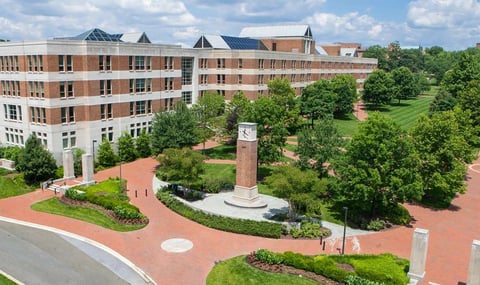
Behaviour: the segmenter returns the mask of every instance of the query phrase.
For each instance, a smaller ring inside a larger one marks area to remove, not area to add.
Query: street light
[[[92,142],[92,152],[93,164],[95,164],[95,143],[97,143],[97,140],[94,139]]]
[[[346,234],[347,220],[348,207],[343,207],[344,212],[345,210],[344,221],[344,227],[343,236],[342,247],[341,254],[344,255],[345,243]]]

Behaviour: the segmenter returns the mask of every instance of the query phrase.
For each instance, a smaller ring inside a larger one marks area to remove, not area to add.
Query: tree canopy
[[[42,146],[41,140],[34,135],[30,135],[26,141],[25,146],[20,154],[18,166],[17,164],[16,169],[24,173],[25,182],[29,184],[33,184],[53,178],[55,178],[55,173],[57,168],[55,159],[49,151]]]
[[[362,98],[364,102],[373,104],[378,105],[386,104],[390,102],[392,98],[392,90],[394,82],[390,74],[381,69],[377,69],[365,80],[364,85],[364,89],[363,93]]]
[[[188,148],[176,149],[169,148],[164,150],[164,154],[159,157],[160,167],[158,171],[159,175],[162,180],[175,183],[179,183],[188,188],[193,184],[197,182],[201,179],[200,175],[204,173],[204,161],[205,157],[201,154]]]
[[[138,155],[135,146],[135,142],[132,136],[127,132],[123,132],[121,136],[118,139],[118,156],[120,161],[125,162],[130,162],[135,160],[136,159]]]

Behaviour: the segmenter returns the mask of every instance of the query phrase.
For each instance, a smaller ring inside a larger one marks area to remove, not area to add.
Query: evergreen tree
[[[109,141],[105,138],[104,138],[102,142],[99,146],[97,157],[98,164],[103,167],[110,167],[115,166],[117,160],[115,154],[111,145]]]
[[[118,139],[118,156],[120,161],[125,162],[129,162],[133,161],[137,158],[137,154],[133,137],[127,132],[123,132],[121,136]]]
[[[50,179],[55,177],[55,173],[57,168],[55,159],[51,153],[42,145],[41,140],[34,135],[30,135],[25,144],[25,147],[20,155],[19,164],[17,165],[17,169],[24,173],[25,182],[29,184],[33,184]]]
[[[135,145],[138,156],[144,158],[150,156],[152,151],[151,152],[150,141],[150,135],[144,130],[142,130],[140,134],[135,141]]]

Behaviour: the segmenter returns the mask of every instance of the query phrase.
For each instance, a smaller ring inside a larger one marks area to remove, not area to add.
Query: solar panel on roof
[[[234,37],[228,36],[221,36],[227,44],[231,49],[248,50],[257,50],[261,47],[260,46],[259,40],[247,38]]]

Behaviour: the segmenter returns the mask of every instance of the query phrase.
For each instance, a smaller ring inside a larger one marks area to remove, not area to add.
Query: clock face
[[[249,130],[245,128],[241,130],[241,137],[244,139],[248,139],[249,137],[250,132],[249,131]]]
[[[240,123],[239,125],[238,134],[238,138],[242,140],[252,141],[256,140],[256,124],[248,123]]]

